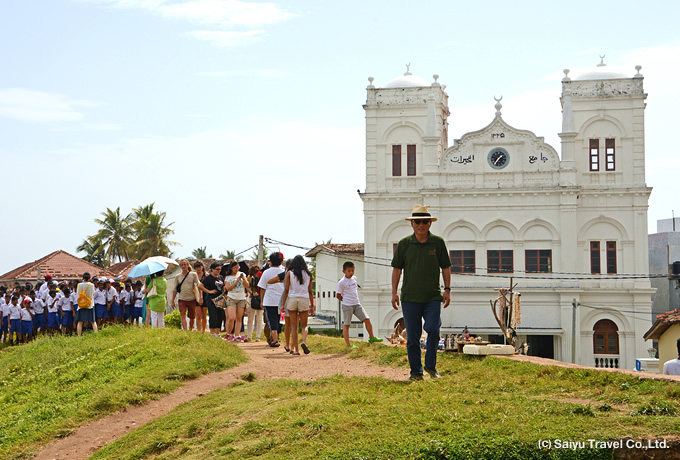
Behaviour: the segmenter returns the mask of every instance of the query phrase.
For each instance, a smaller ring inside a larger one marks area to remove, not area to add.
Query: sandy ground
[[[189,381],[173,393],[140,406],[134,406],[79,427],[70,435],[50,443],[37,455],[37,459],[86,459],[104,445],[145,424],[167,413],[180,404],[202,396],[214,389],[228,387],[244,375],[251,372],[260,380],[279,378],[289,378],[309,380],[335,375],[384,377],[383,378],[402,381],[408,377],[408,370],[378,366],[361,359],[349,359],[340,354],[334,355],[312,353],[308,355],[294,356],[284,352],[283,348],[270,348],[263,342],[251,342],[237,345],[247,353],[249,362],[232,369],[203,376],[195,380]],[[592,368],[543,358],[516,355],[493,357],[497,359],[506,359],[572,368]],[[601,369],[606,372],[618,372],[637,376],[641,378],[680,380],[680,376],[666,376],[650,373],[616,369]],[[271,374],[271,369],[276,369],[276,374]]]

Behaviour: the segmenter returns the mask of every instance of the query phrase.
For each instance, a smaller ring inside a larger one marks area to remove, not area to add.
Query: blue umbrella
[[[135,266],[129,273],[128,276],[132,278],[150,275],[157,272],[162,271],[168,268],[168,264],[161,262],[150,260],[146,260]]]

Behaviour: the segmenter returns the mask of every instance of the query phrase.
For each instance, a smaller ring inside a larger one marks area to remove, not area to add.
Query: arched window
[[[594,326],[593,345],[595,354],[612,354],[616,355],[619,354],[618,329],[615,323],[610,320],[604,319],[597,322]]]

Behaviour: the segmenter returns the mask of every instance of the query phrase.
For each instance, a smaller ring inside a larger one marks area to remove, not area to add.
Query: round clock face
[[[490,166],[495,169],[501,169],[507,166],[510,160],[510,156],[507,150],[500,148],[495,148],[490,151],[487,158]]]

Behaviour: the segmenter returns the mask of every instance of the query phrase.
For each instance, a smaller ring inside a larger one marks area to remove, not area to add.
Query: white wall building
[[[368,85],[366,106],[366,190],[360,195],[364,203],[366,263],[360,273],[362,301],[379,336],[388,335],[402,314],[391,307],[391,270],[388,266],[396,242],[413,232],[406,218],[415,204],[429,205],[431,213],[439,219],[430,230],[445,239],[454,264],[452,306],[442,312],[442,334],[458,333],[467,325],[473,335],[494,337],[500,334],[488,302],[496,297],[495,287],[507,287],[512,275],[522,296],[522,321],[517,334],[530,345],[530,354],[593,366],[634,368],[635,358],[647,355],[643,335],[651,325],[651,286],[648,277],[647,209],[651,189],[645,182],[644,110],[646,96],[638,66],[634,76],[612,72],[603,64],[571,80],[565,70],[561,99],[563,117],[561,155],[532,132],[510,126],[503,119],[499,100],[489,125],[447,145],[448,96],[435,74],[433,84],[408,72],[381,87]]]

